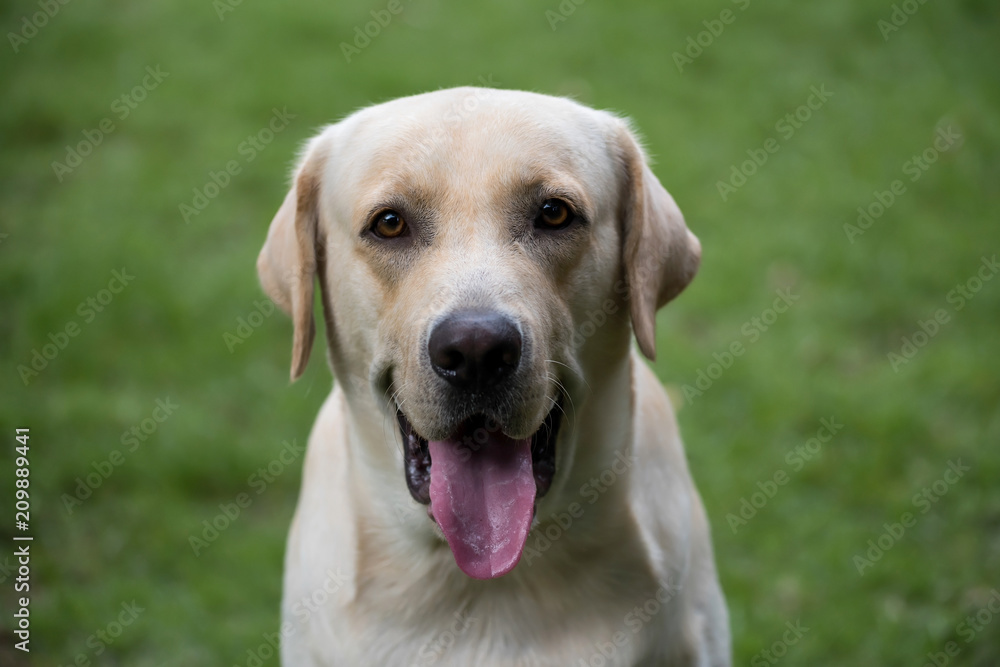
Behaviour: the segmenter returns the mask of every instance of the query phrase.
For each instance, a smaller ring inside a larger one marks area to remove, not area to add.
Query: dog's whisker
[[[546,370],[546,377],[555,384],[560,393],[569,401],[571,410],[575,419],[576,414],[575,405],[573,400],[566,388],[564,384],[560,381],[556,375]],[[561,404],[558,404],[563,415],[569,417],[564,408]]]
[[[396,442],[392,429],[392,425],[395,415],[390,412],[383,416],[382,425],[383,442],[392,452],[394,449],[391,444]],[[392,393],[387,402],[391,408],[394,407],[398,410],[401,410],[404,401],[400,401],[399,397],[404,388],[404,384],[400,384]],[[394,379],[386,389],[382,396],[386,396],[397,382]],[[405,455],[405,443],[402,443],[398,450],[401,455]],[[386,431],[388,421],[389,427],[389,432]]]
[[[546,359],[545,362],[560,365],[565,367],[579,377],[585,381],[585,379],[582,374],[582,373],[573,367],[563,362],[558,361],[553,359]]]
[[[587,386],[588,390],[592,389],[590,384],[582,372],[575,368],[563,362],[551,359],[546,359],[545,362],[560,365],[565,367],[572,373],[578,377]]]
[[[564,408],[556,398],[551,397],[547,397],[547,399],[550,403],[554,409],[558,409],[563,416],[568,416]]]
[[[398,411],[402,411],[406,399],[400,399],[399,395],[403,390],[402,385],[399,390],[395,392],[392,399],[392,403]],[[395,414],[390,414],[385,416],[386,418],[392,425],[395,421]],[[405,451],[406,443],[401,441],[400,449],[399,450],[401,454],[405,455]],[[390,433],[393,427],[394,426],[390,425]],[[394,436],[390,441],[395,442]]]

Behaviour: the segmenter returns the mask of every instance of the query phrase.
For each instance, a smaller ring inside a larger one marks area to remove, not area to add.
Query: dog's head
[[[310,141],[295,172],[293,186],[274,219],[257,265],[266,292],[295,321],[291,378],[302,374],[314,339],[313,290],[317,277],[322,291],[331,362],[353,408],[398,421],[404,464],[397,479],[440,527],[462,571],[478,579],[506,574],[519,561],[538,498],[544,496],[558,473],[561,421],[569,403],[582,404],[589,386],[601,381],[601,369],[628,357],[630,322],[641,349],[651,359],[655,353],[655,311],[683,290],[697,271],[701,250],[673,200],[648,167],[638,143],[624,120],[569,100],[522,92],[466,88],[424,94],[367,108],[328,128]]]

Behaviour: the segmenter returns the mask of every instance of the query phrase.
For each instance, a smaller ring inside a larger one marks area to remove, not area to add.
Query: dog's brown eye
[[[375,235],[382,238],[396,238],[401,236],[407,232],[407,224],[400,214],[391,210],[381,212],[374,222],[372,230]]]
[[[540,209],[536,224],[537,227],[548,229],[560,229],[568,225],[573,219],[573,214],[567,203],[559,199],[552,198],[545,201]]]

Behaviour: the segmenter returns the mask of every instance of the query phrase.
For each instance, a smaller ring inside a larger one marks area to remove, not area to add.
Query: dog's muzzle
[[[508,573],[519,562],[534,515],[535,502],[549,491],[555,472],[556,440],[561,421],[561,398],[554,398],[552,407],[534,434],[517,440],[506,435],[500,422],[479,412],[462,420],[446,439],[429,441],[416,432],[403,412],[395,406],[404,446],[405,479],[411,495],[418,502],[429,505],[429,513],[442,530],[460,569],[472,578],[489,579]],[[482,406],[493,400],[516,400],[507,385],[516,372],[521,359],[522,338],[517,326],[502,314],[478,311],[465,311],[452,314],[434,327],[428,341],[428,356],[433,370],[448,383],[456,403]]]

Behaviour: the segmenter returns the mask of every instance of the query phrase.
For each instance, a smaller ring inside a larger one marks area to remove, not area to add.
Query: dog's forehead
[[[592,189],[606,183],[613,165],[611,145],[615,119],[609,114],[591,109],[570,100],[525,92],[472,88],[458,88],[405,98],[368,108],[343,121],[338,130],[339,151],[349,159],[340,161],[341,180],[356,196],[397,187],[429,192],[447,190],[480,189],[487,184],[528,182],[550,179]]]

